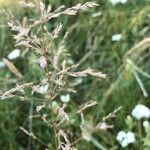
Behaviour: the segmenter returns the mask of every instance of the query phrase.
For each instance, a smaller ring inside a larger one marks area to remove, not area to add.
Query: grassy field
[[[90,67],[98,71],[101,71],[107,75],[107,79],[99,79],[91,77],[82,78],[82,83],[76,86],[75,87],[76,93],[71,94],[71,100],[68,106],[68,110],[70,114],[74,114],[78,106],[90,100],[95,100],[99,104],[85,111],[84,116],[87,130],[93,128],[95,124],[101,121],[103,117],[112,112],[120,106],[122,106],[121,110],[118,111],[115,118],[110,118],[108,121],[109,124],[114,125],[114,128],[102,131],[100,130],[93,132],[89,141],[85,139],[81,140],[75,144],[75,147],[80,150],[95,150],[99,149],[106,150],[118,150],[123,149],[132,150],[143,149],[148,150],[150,147],[144,147],[145,143],[150,146],[150,142],[146,142],[146,134],[143,127],[138,128],[141,121],[137,122],[129,117],[131,114],[133,108],[140,103],[150,108],[150,37],[150,2],[147,0],[128,0],[128,3],[122,4],[112,5],[110,1],[106,0],[97,0],[98,6],[87,12],[81,12],[74,16],[61,16],[48,22],[48,28],[52,29],[61,22],[63,25],[59,39],[56,41],[56,45],[60,42],[66,31],[69,31],[69,35],[67,39],[65,39],[65,51],[70,54],[68,61],[75,63],[79,62],[82,64],[77,68],[80,70]],[[28,97],[30,97],[29,101],[20,101],[17,97],[0,101],[0,150],[41,150],[46,148],[42,141],[48,145],[52,150],[55,149],[52,145],[54,142],[52,135],[53,130],[46,125],[40,118],[30,119],[29,116],[31,112],[36,116],[36,106],[42,102],[42,96],[40,100],[30,95],[28,89],[26,92]],[[23,75],[23,78],[19,79],[6,67],[0,68],[0,91],[6,91],[13,87],[18,83],[22,84],[28,82],[39,82],[44,73],[34,61],[36,60],[36,56],[32,51],[28,51],[24,57],[20,57],[12,61],[13,63]],[[7,17],[3,15],[3,11],[1,8],[0,17],[0,62],[4,58],[14,49],[16,49],[10,28],[7,25]],[[23,16],[34,18],[36,14],[33,9],[24,9],[18,8],[17,4],[10,4],[9,0],[6,4],[0,3],[0,7],[11,10],[17,20],[22,20]],[[117,133],[121,130],[136,132],[136,142],[124,148],[122,148],[116,139]],[[76,123],[72,123],[68,128],[64,125],[67,133],[70,133],[70,140],[73,141],[79,137],[81,131],[80,126],[80,117],[76,115],[71,118]],[[83,3],[87,0],[61,0],[45,0],[45,3],[51,5],[53,10],[61,5],[65,5],[70,7],[78,3]],[[34,140],[20,130],[20,125],[27,129],[31,129],[32,124],[32,132],[41,140]],[[112,36],[116,34],[120,34],[122,38],[117,41],[113,41]],[[51,113],[48,107],[43,113]],[[55,101],[59,101],[59,97],[57,97]],[[22,52],[26,50],[21,48]]]

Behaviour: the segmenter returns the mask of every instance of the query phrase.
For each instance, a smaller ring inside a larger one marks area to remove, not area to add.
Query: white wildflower
[[[15,49],[10,53],[9,53],[7,57],[9,57],[7,58],[11,60],[15,59],[19,57],[21,53],[20,49]]]
[[[1,68],[5,67],[5,63],[2,61],[0,61],[0,68]]]
[[[139,105],[136,105],[134,109],[132,111],[132,116],[136,118],[138,120],[142,119],[143,118],[150,118],[150,109],[147,107],[141,104],[137,104]]]
[[[46,94],[48,90],[49,85],[47,84],[40,86],[38,92],[42,94]]]
[[[129,131],[126,135],[126,136],[128,143],[134,143],[135,141],[135,137],[134,133],[130,132]]]
[[[70,101],[70,94],[66,94],[68,95],[61,95],[60,98],[62,102],[67,103]]]
[[[119,3],[125,4],[127,1],[128,0],[111,0],[109,1],[113,4],[111,5],[115,5]]]
[[[114,34],[112,37],[112,41],[119,41],[122,37],[122,35],[120,34]]]
[[[120,131],[119,133],[118,131],[117,138],[116,139],[120,142],[126,137],[126,133],[124,131]]]
[[[148,121],[144,121],[143,123],[143,127],[145,127],[145,128],[149,126],[150,126],[150,123]]]
[[[136,142],[135,141],[135,137],[134,133],[130,132],[130,131],[126,133],[124,131],[120,131],[119,133],[118,131],[117,138],[116,138],[118,142],[119,140],[119,144],[120,143],[122,147],[124,147],[128,146],[128,144]]]
[[[45,57],[43,56],[42,55],[38,61],[38,63],[39,63],[41,68],[44,69],[47,65],[47,61]]]
[[[122,147],[124,147],[128,146],[128,142],[127,139],[125,139],[120,143]]]

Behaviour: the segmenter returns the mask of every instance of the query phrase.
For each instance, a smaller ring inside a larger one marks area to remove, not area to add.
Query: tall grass
[[[84,78],[82,83],[75,88],[78,94],[74,94],[72,97],[73,101],[69,108],[73,114],[77,110],[73,109],[83,103],[88,99],[97,100],[98,104],[95,109],[92,109],[85,113],[85,119],[87,120],[87,124],[92,127],[92,123],[96,124],[102,117],[120,106],[123,106],[121,111],[117,115],[116,120],[110,120],[109,123],[115,125],[114,129],[107,132],[101,131],[93,133],[93,137],[99,141],[99,144],[110,149],[120,149],[119,145],[116,144],[115,136],[120,129],[127,128],[124,120],[130,113],[133,107],[138,103],[143,103],[149,106],[150,82],[149,78],[150,70],[150,59],[149,42],[143,44],[143,47],[138,47],[138,43],[149,37],[150,32],[149,25],[149,15],[150,9],[148,1],[134,0],[123,5],[119,4],[113,7],[110,2],[105,0],[97,1],[100,6],[83,15],[79,13],[76,17],[60,16],[58,20],[54,19],[48,23],[49,29],[53,29],[59,22],[63,22],[63,28],[61,37],[66,30],[70,31],[69,36],[65,41],[66,49],[72,56],[74,64],[81,60],[81,64],[78,69],[81,70],[90,66],[97,70],[101,70],[107,74],[107,78],[106,81],[93,78]],[[34,106],[30,103],[26,101],[20,102],[16,97],[8,101],[1,101],[0,106],[0,145],[2,149],[26,149],[29,138],[18,127],[23,126],[26,128],[32,124],[32,132],[46,143],[52,144],[54,139],[50,137],[52,130],[45,127],[45,124],[41,120],[32,121],[28,118],[32,111],[39,102],[36,99]],[[2,68],[0,72],[1,90],[7,90],[13,87],[17,81],[22,82],[29,82],[30,80],[37,81],[43,76],[43,71],[39,69],[38,65],[33,63],[36,58],[30,51],[27,56],[14,61],[15,66],[24,74],[24,80],[18,79],[6,68]],[[0,31],[1,35],[0,40],[0,54],[1,58],[6,57],[9,52],[14,48],[14,43],[9,29],[6,25],[5,19],[2,14],[0,18],[1,22]],[[67,5],[69,7],[80,2],[86,2],[82,0],[70,1],[66,0],[62,1],[52,1],[46,0],[45,2],[52,5],[53,9],[63,4]],[[90,142],[82,140],[76,144],[77,148],[83,150],[97,149],[97,145]],[[75,134],[75,138],[79,137],[80,129],[78,128],[79,120],[77,116],[73,118],[77,123],[71,126],[71,127]],[[43,149],[44,145],[40,141],[32,140],[32,149]],[[33,14],[32,10],[28,11],[27,10],[16,13],[19,20],[24,15],[28,16]],[[112,35],[118,33],[122,34],[122,39],[117,42],[112,42]],[[102,12],[99,16],[95,17],[91,15],[98,12]],[[127,149],[137,149],[140,145],[136,145]],[[148,96],[144,95],[145,90]],[[144,88],[144,92],[141,86],[141,84]],[[58,38],[58,43],[60,42]]]

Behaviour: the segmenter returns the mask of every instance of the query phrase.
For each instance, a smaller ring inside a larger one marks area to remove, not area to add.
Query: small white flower
[[[70,94],[66,94],[68,95],[61,95],[60,98],[62,102],[67,103],[70,101]]]
[[[117,138],[116,138],[118,142],[119,140],[119,144],[120,143],[122,147],[126,147],[128,144],[136,142],[135,141],[135,137],[134,133],[130,132],[130,131],[126,133],[124,131],[120,131],[119,133],[118,131]]]
[[[12,60],[18,58],[20,55],[21,51],[19,49],[15,49],[10,53],[8,55],[8,59]]]
[[[120,142],[126,137],[126,133],[124,131],[120,131],[119,133],[118,131],[117,138],[116,139]]]
[[[122,37],[122,35],[120,34],[114,34],[112,37],[112,41],[119,41]]]
[[[121,142],[121,146],[124,147],[128,146],[128,142],[127,139],[125,139]]]
[[[135,141],[135,137],[134,133],[130,132],[129,131],[126,135],[126,136],[128,143],[134,143]]]
[[[40,65],[40,66],[43,70],[47,65],[47,61],[45,57],[41,56],[39,60],[38,61]]]
[[[48,90],[49,85],[47,84],[40,86],[38,92],[42,94],[46,94]]]
[[[0,61],[0,68],[1,68],[5,67],[5,63],[2,61]]]
[[[111,0],[109,1],[113,4],[111,5],[115,5],[119,3],[125,4],[127,1],[128,0]]]
[[[134,109],[132,111],[132,113],[131,113],[133,117],[134,117],[138,120],[142,119],[143,118],[150,118],[150,109],[147,107],[141,104],[137,104],[139,105],[136,105]]]
[[[150,126],[150,123],[148,121],[144,121],[143,123],[143,127],[145,127],[145,128],[149,126]]]

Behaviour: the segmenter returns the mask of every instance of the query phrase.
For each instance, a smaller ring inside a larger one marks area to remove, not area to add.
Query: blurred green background
[[[121,149],[115,139],[118,131],[128,128],[125,122],[126,117],[131,114],[131,111],[136,104],[141,103],[150,106],[150,48],[138,48],[130,52],[129,58],[133,63],[132,65],[125,61],[125,56],[136,44],[144,39],[149,37],[150,33],[150,1],[146,0],[128,0],[128,2],[124,4],[118,4],[114,6],[107,0],[96,0],[99,6],[89,10],[91,11],[79,13],[77,16],[62,16],[49,22],[51,28],[60,22],[63,24],[63,33],[68,30],[70,30],[70,34],[66,41],[66,48],[71,54],[73,62],[78,62],[81,58],[85,57],[85,60],[80,67],[79,70],[90,66],[96,70],[99,70],[107,74],[107,78],[103,80],[92,78],[85,78],[82,84],[76,87],[77,93],[72,96],[72,110],[74,106],[79,105],[88,100],[96,100],[98,104],[95,109],[90,109],[86,116],[87,122],[97,122],[101,120],[103,116],[111,112],[119,106],[123,107],[115,119],[110,120],[110,123],[115,125],[114,129],[107,132],[99,132],[92,134],[101,144],[109,149]],[[28,126],[28,119],[30,107],[30,103],[26,102],[21,102],[16,99],[0,101],[0,150],[25,150],[27,146],[28,137],[18,129],[21,126]],[[35,57],[30,52],[26,58],[20,58],[14,61],[13,62],[22,73],[24,77],[22,82],[28,82],[40,79],[42,73],[38,66],[33,64],[32,61]],[[0,57],[1,59],[5,57],[15,48],[10,30],[6,25],[5,17],[1,11],[0,20]],[[4,91],[14,86],[18,79],[17,80],[6,67],[0,69],[0,90]],[[50,136],[51,132],[40,120],[36,120],[33,124],[33,129],[37,136],[47,143],[51,141]],[[16,18],[20,19],[24,16],[30,16],[34,17],[32,10],[23,10],[19,8],[10,0],[6,0],[6,3],[0,3],[2,8],[9,9],[14,13]],[[45,0],[46,3],[51,5],[56,8],[63,4],[68,7],[81,2],[86,2],[86,0]],[[94,150],[98,149],[95,145],[90,142],[82,141],[77,144],[77,148],[80,150]],[[39,142],[32,140],[32,149],[45,149]],[[115,34],[121,34],[122,36],[121,40],[117,41],[112,41],[112,36]],[[143,85],[148,95],[147,97],[143,95],[143,92],[139,83],[138,78]],[[133,146],[126,148],[138,150],[138,143]],[[71,127],[77,135],[79,130],[76,126]],[[145,71],[149,75],[145,76]]]

